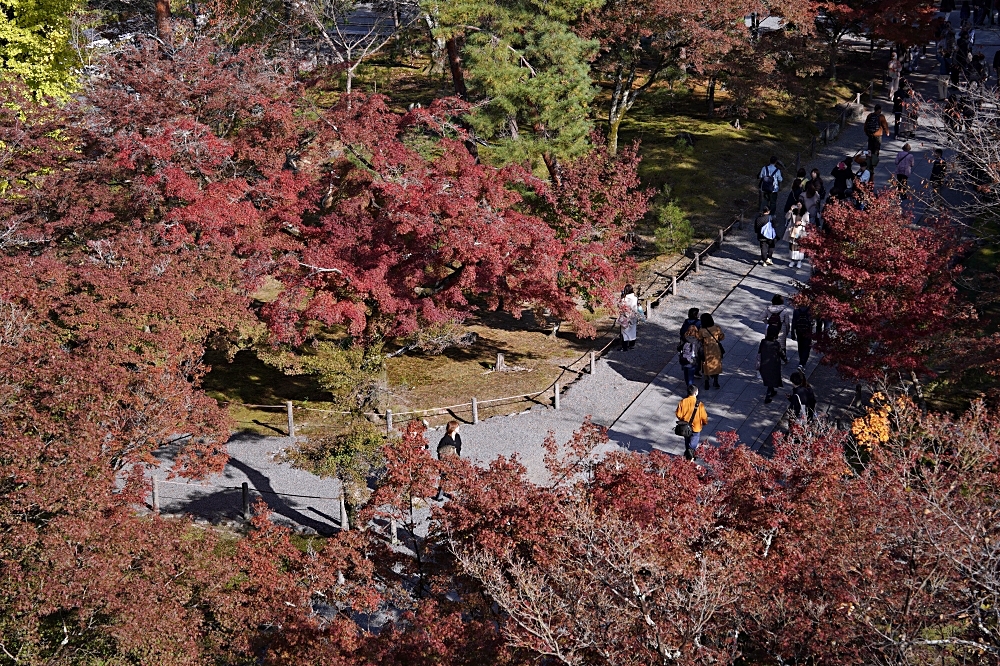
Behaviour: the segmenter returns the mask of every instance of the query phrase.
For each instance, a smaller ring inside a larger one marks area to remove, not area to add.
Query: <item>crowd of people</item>
[[[775,295],[760,317],[767,330],[758,347],[756,366],[766,391],[763,403],[770,404],[783,384],[783,366],[788,363],[787,342],[789,337],[797,342],[798,366],[790,377],[792,389],[788,394],[790,420],[810,420],[815,414],[816,400],[815,393],[809,384],[805,368],[810,356],[813,336],[822,330],[822,324],[813,317],[807,301],[801,299],[792,307],[786,304],[783,296]],[[680,342],[677,349],[687,393],[676,408],[677,425],[674,432],[684,439],[684,456],[693,460],[700,441],[700,433],[708,422],[708,412],[703,401],[699,400],[699,380],[704,378],[704,389],[721,389],[719,378],[723,370],[725,332],[715,322],[711,313],[700,313],[699,308],[691,308],[680,328]]]
[[[894,120],[891,128],[880,103],[864,119],[865,145],[839,162],[829,174],[832,180],[826,183],[820,169],[798,169],[787,196],[781,201],[782,184],[788,180],[783,163],[774,155],[758,172],[759,210],[753,228],[759,246],[761,266],[775,266],[774,252],[779,242],[787,243],[789,268],[801,269],[807,259],[800,243],[808,234],[824,232],[823,211],[831,202],[842,201],[863,209],[867,192],[875,186],[874,170],[880,162],[883,143],[888,137],[903,141],[916,138],[919,107],[913,87],[904,75],[914,72],[924,50],[916,46],[891,55],[886,80]],[[784,385],[783,366],[788,363],[787,338],[797,340],[798,366],[790,375],[791,391],[787,394],[790,420],[809,419],[815,414],[816,398],[805,371],[814,337],[823,333],[827,323],[812,316],[807,300],[797,300],[793,306],[786,304],[783,296],[776,294],[760,316],[766,331],[758,346],[756,367],[765,390],[763,403],[771,403]],[[693,307],[679,329],[678,358],[687,392],[676,408],[677,425],[674,432],[684,438],[686,458],[693,459],[710,414],[698,392],[721,388],[719,378],[723,374],[726,334],[710,314]],[[935,53],[939,62],[938,98],[959,106],[962,93],[975,86],[988,86],[1000,73],[1000,50],[993,58],[991,67],[982,51],[975,51],[975,26],[993,24],[996,19],[995,0],[978,0],[975,5],[963,1],[960,29],[956,32],[949,22],[955,0],[943,0],[941,7],[945,20],[941,24]],[[899,149],[889,167],[892,182],[903,198],[908,198],[917,157],[908,141]],[[941,197],[949,166],[940,147],[924,157],[932,164],[928,183],[937,200]],[[636,322],[645,315],[625,296],[622,303],[629,315],[621,319],[623,350],[634,346]]]

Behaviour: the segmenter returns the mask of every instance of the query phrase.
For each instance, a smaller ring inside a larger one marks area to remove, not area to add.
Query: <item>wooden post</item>
[[[694,257],[694,273],[698,273],[700,269],[700,255],[696,253]]]
[[[721,249],[723,245],[724,239],[724,229],[720,228],[719,231],[719,241],[718,239],[719,248]]]
[[[559,411],[560,408],[560,387],[558,381],[554,385],[554,408]]]
[[[341,529],[345,531],[350,531],[350,526],[346,506],[343,489],[342,489],[339,501],[340,517]]]
[[[393,429],[393,414],[391,409],[386,409],[385,416],[387,427],[387,433],[391,433]]]
[[[504,355],[505,354],[499,353],[497,355],[497,359],[495,367],[495,371],[499,372],[505,370]]]
[[[678,292],[678,287],[676,274],[671,277],[671,291],[672,295],[676,296]]]
[[[644,306],[644,311],[647,318],[651,317],[650,316],[650,299],[646,298],[644,302],[645,308]]]
[[[159,483],[157,478],[153,476],[152,483],[152,508],[155,513],[160,513],[159,490]]]
[[[590,373],[591,375],[595,374],[596,362],[596,355],[595,351],[591,350],[590,353],[590,358],[589,362],[590,368]]]
[[[295,430],[293,410],[293,404],[291,400],[286,401],[287,413],[287,428],[289,437],[295,437]]]
[[[390,541],[392,545],[398,545],[399,541],[397,531],[397,523],[395,517],[390,517]]]
[[[251,516],[250,513],[249,487],[247,481],[241,484],[242,500],[242,514],[245,520],[249,520]]]
[[[478,424],[479,422],[478,402],[476,397],[472,397],[472,416],[473,424]]]

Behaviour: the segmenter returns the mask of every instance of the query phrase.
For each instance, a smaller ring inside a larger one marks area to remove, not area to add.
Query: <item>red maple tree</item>
[[[958,309],[953,279],[962,269],[953,261],[960,249],[955,228],[946,220],[933,220],[915,228],[911,215],[903,210],[896,192],[889,191],[878,194],[866,193],[862,209],[848,203],[832,204],[825,211],[826,233],[810,235],[803,244],[815,270],[802,291],[812,303],[815,315],[834,324],[816,345],[825,355],[825,359],[847,376],[872,380],[902,372],[928,372],[925,363],[931,348],[940,335],[955,325]]]

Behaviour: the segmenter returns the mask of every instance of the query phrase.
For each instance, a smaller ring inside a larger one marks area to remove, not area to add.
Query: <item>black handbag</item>
[[[685,438],[693,437],[693,429],[691,423],[687,421],[678,420],[674,430],[675,434]]]

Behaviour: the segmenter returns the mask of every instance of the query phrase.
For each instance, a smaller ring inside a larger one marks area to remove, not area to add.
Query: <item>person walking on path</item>
[[[951,13],[955,10],[955,0],[942,0],[940,6],[940,11],[944,16],[944,21],[949,24],[950,18]]]
[[[757,217],[754,224],[754,228],[760,248],[761,260],[761,265],[773,265],[772,257],[775,244],[776,232],[771,217],[771,209],[766,206]]]
[[[683,344],[689,327],[693,325],[696,329],[700,329],[701,323],[699,312],[699,308],[690,308],[688,312],[687,318],[682,325],[680,329],[680,339]],[[699,348],[695,366],[693,371],[695,378],[701,378],[701,367],[703,359]]]
[[[625,286],[620,303],[620,313],[618,319],[618,323],[621,329],[622,346],[621,347],[622,351],[626,351],[634,348],[637,335],[637,325],[640,315],[637,297],[631,284]]]
[[[705,381],[705,389],[710,389],[710,379],[714,384],[714,388],[720,389],[719,377],[723,369],[722,363],[725,351],[722,342],[725,338],[724,332],[715,324],[713,316],[709,313],[701,314],[701,326],[699,334],[704,361],[702,371]]]
[[[934,156],[929,180],[935,200],[940,200],[942,197],[942,191],[944,187],[944,182],[947,171],[947,163],[943,157],[943,152],[941,148],[935,148],[933,152]]]
[[[852,158],[847,158],[843,161],[839,162],[835,168],[830,172],[834,179],[834,183],[830,190],[830,197],[834,199],[840,199],[842,200],[847,198],[849,185],[853,182],[854,174],[850,166]]]
[[[700,328],[701,324],[699,308],[689,308],[687,316],[680,329],[680,339],[683,341],[687,335],[689,326],[695,326],[696,328]]]
[[[817,190],[811,180],[806,186],[805,190],[801,196],[800,201],[803,205],[808,215],[808,219],[820,229],[822,228],[821,216],[822,202],[822,195]]]
[[[764,340],[760,342],[757,358],[757,368],[767,390],[764,402],[769,403],[773,401],[773,397],[777,394],[777,389],[783,386],[781,373],[782,365],[781,347],[778,341],[779,330],[778,326],[768,326]]]
[[[771,156],[769,164],[761,168],[759,175],[760,205],[760,210],[763,211],[765,207],[773,213],[777,208],[777,195],[782,181],[782,177],[779,160],[776,156]]]
[[[702,355],[701,345],[699,339],[699,329],[692,324],[688,326],[683,339],[678,348],[679,358],[679,363],[682,369],[686,386],[690,386],[694,384],[699,366],[699,360]]]
[[[888,136],[889,132],[887,121],[882,112],[882,108],[880,104],[876,104],[873,111],[865,119],[863,128],[865,133],[868,138],[868,149],[870,153],[870,166],[874,167],[877,166],[882,141],[882,137]]]
[[[799,360],[799,367],[804,369],[807,364],[810,357],[814,322],[808,302],[803,300],[796,307],[792,314],[791,333],[792,339],[796,341],[797,345]]]
[[[792,186],[783,208],[783,212],[787,215],[789,211],[799,200],[803,192],[803,180],[800,178],[796,178],[793,182]]]
[[[906,143],[895,158],[897,187],[902,198],[907,198],[908,180],[914,165],[914,157],[912,153],[910,144]]]
[[[902,70],[902,64],[898,58],[896,53],[892,52],[891,54],[887,72],[889,81],[889,90],[888,95],[889,99],[892,99],[896,91],[899,89],[900,77]]]
[[[793,385],[793,390],[788,396],[790,404],[791,417],[800,424],[804,426],[806,422],[814,420],[817,401],[813,390],[807,380],[804,373],[800,370],[793,373],[789,378]]]
[[[898,138],[900,133],[900,126],[904,112],[904,108],[914,93],[906,80],[903,80],[899,88],[892,97],[893,104],[894,124],[893,134],[894,138]]]
[[[825,200],[827,192],[825,184],[821,176],[819,169],[815,168],[810,171],[810,178],[808,182],[810,184],[814,187],[819,194],[821,201]]]
[[[937,86],[938,100],[943,102],[947,97],[947,93],[951,72],[951,53],[947,49],[947,39],[943,37],[938,42],[936,48],[936,55],[939,65],[938,74],[936,78]]]
[[[442,437],[437,446],[437,451],[438,459],[443,461],[449,458],[461,456],[462,442],[459,432],[460,425],[458,421],[453,420],[448,422],[445,435]],[[433,499],[436,501],[443,501],[445,497],[444,489],[445,479],[444,473],[442,475],[437,494]]]
[[[799,201],[789,212],[787,217],[788,222],[785,234],[785,240],[789,242],[790,252],[790,256],[789,267],[801,268],[801,265],[804,255],[799,246],[800,239],[806,235],[807,226],[810,220],[809,214],[803,202]]]
[[[685,445],[684,455],[686,459],[693,460],[700,440],[700,433],[708,421],[708,416],[703,403],[698,401],[698,387],[693,384],[688,387],[688,396],[681,400],[676,409],[675,414],[678,420],[678,430],[682,429],[682,423],[688,424],[689,430],[685,429],[684,439]]]
[[[780,344],[780,355],[783,361],[787,362],[786,348],[787,344],[787,338],[790,331],[791,321],[791,310],[784,304],[784,298],[777,294],[772,297],[771,305],[765,308],[762,320],[766,323],[769,328],[773,326],[778,330],[778,340]]]

